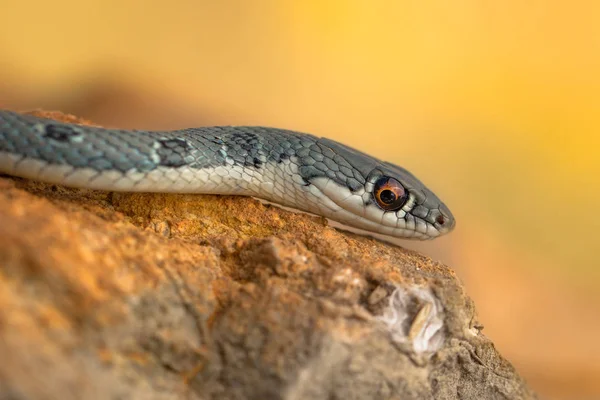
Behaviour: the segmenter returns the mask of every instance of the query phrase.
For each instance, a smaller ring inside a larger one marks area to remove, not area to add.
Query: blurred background
[[[459,221],[453,234],[428,243],[401,242],[453,267],[477,305],[484,332],[544,399],[600,399],[600,73],[600,3],[589,1],[531,0],[395,1],[307,0],[301,2],[272,0],[238,1],[184,0],[76,0],[34,1],[0,0],[0,107],[21,110],[40,108],[72,113],[106,126],[159,129],[219,124],[255,124],[283,127],[330,137],[410,169],[443,198]]]

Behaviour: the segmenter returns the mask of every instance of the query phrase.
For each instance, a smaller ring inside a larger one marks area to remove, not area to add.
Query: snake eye
[[[408,198],[407,192],[398,180],[385,176],[378,179],[374,186],[373,196],[380,208],[387,211],[396,210],[402,207]]]

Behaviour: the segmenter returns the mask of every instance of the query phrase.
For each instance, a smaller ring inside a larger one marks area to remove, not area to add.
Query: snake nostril
[[[443,225],[445,224],[447,220],[446,219],[443,215],[439,215],[436,217],[436,221],[439,225]]]

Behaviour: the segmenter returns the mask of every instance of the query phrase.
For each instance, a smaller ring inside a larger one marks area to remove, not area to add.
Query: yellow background
[[[443,198],[458,219],[456,232],[429,243],[405,243],[454,267],[476,303],[487,335],[538,391],[551,400],[600,396],[600,239],[600,2],[547,0],[347,1],[75,0],[38,1],[0,0],[0,106],[18,109],[43,108],[75,113],[105,125],[155,129],[214,124],[259,124],[295,129],[330,137],[410,169]]]

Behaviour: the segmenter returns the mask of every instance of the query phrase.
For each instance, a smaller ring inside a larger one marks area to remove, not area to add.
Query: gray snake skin
[[[0,173],[69,186],[114,191],[201,193],[253,196],[285,206],[323,216],[349,226],[389,236],[419,239],[431,239],[451,231],[455,224],[452,214],[436,195],[404,168],[379,160],[334,141],[288,130],[260,127],[206,127],[160,132],[108,129],[63,123],[48,119],[0,110]]]

